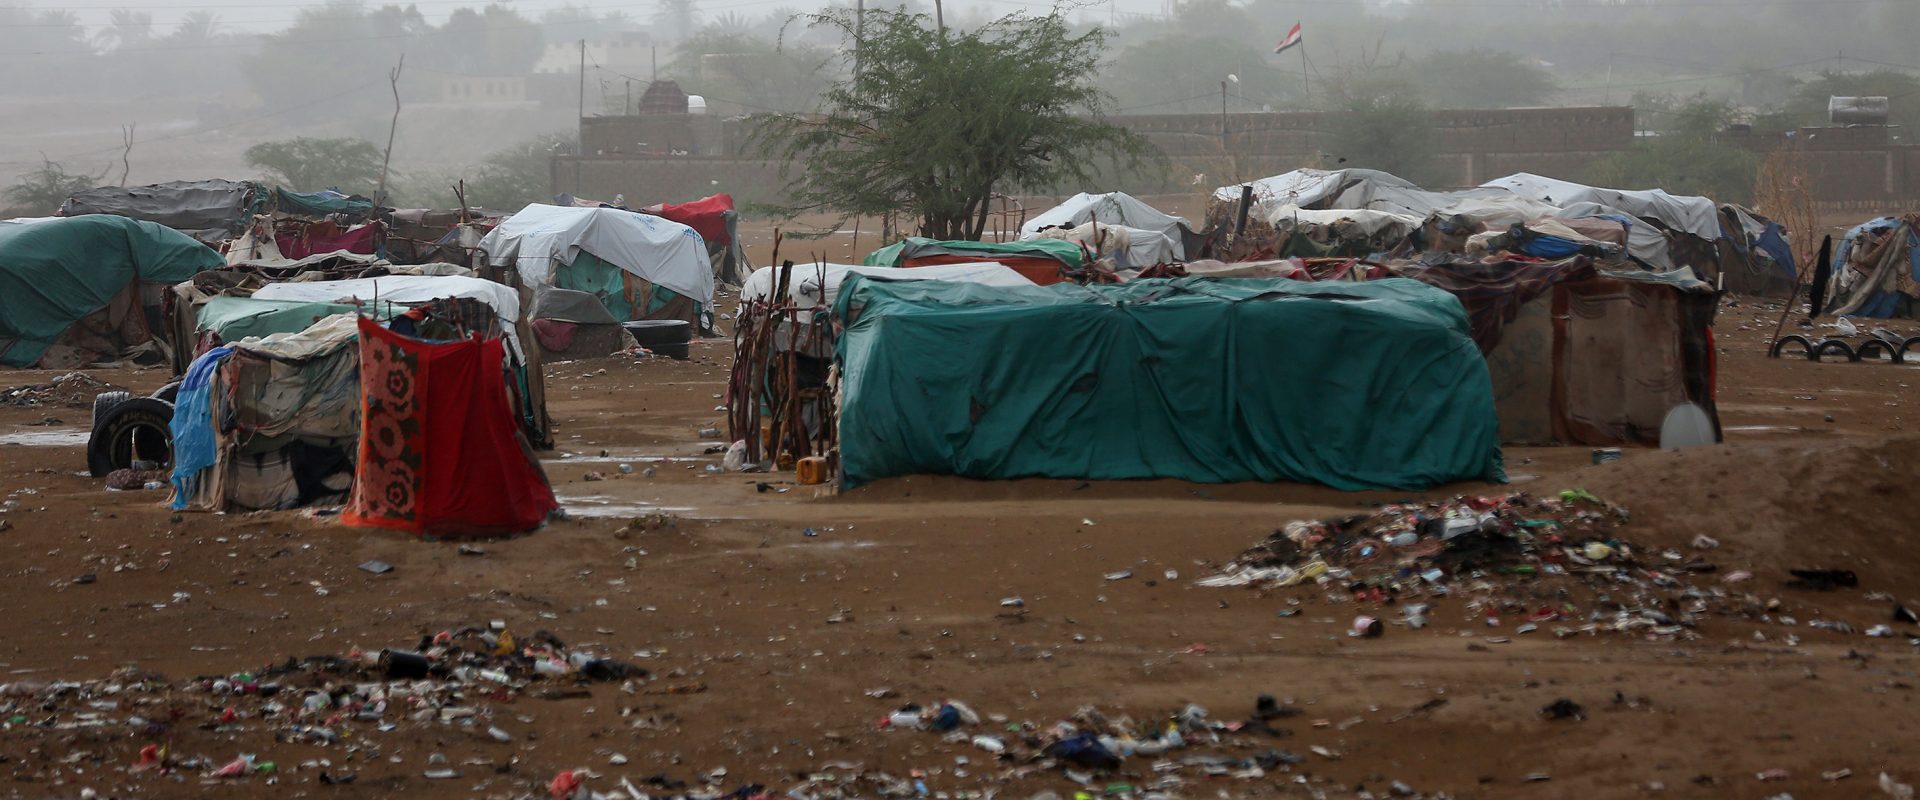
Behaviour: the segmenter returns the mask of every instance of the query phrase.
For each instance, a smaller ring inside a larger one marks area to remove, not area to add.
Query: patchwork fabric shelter
[[[75,193],[62,204],[59,215],[70,217],[91,214],[107,214],[154,222],[185,233],[202,242],[216,244],[236,236],[253,216],[263,210],[269,198],[267,192],[253,182],[213,179],[196,181],[178,181],[134,187],[100,187]]]
[[[558,505],[544,474],[516,427],[502,368],[503,343],[496,338],[434,343],[395,334],[368,319],[359,320],[362,430],[352,495],[342,518],[349,525],[385,528],[441,538],[516,533],[537,527]]]
[[[491,265],[515,267],[527,285],[547,285],[595,294],[617,320],[682,319],[702,327],[703,317],[712,307],[715,282],[704,241],[693,228],[664,218],[613,208],[566,207],[532,203],[493,229],[480,243]]]
[[[1048,228],[1073,229],[1092,222],[1154,232],[1166,237],[1173,245],[1172,260],[1184,260],[1187,256],[1188,221],[1183,218],[1167,214],[1124,192],[1092,193],[1082,192],[1025,221],[1020,229],[1021,239],[1035,238],[1041,230]]]
[[[1492,389],[1460,304],[1448,293],[1405,279],[1320,284],[1268,279],[1144,279],[1117,285],[1002,287],[936,282],[894,283],[849,276],[833,311],[845,331],[839,340],[841,481],[849,487],[892,476],[931,472],[989,479],[1032,477],[1099,479],[1173,478],[1204,482],[1292,480],[1348,489],[1423,488],[1454,480],[1504,481]]]
[[[1910,316],[1914,299],[1920,296],[1920,230],[1915,227],[1920,218],[1887,216],[1873,219],[1849,229],[1835,249],[1832,266],[1834,290],[1824,313],[1835,316],[1887,317]]]
[[[188,236],[159,224],[112,215],[92,214],[68,218],[49,218],[26,222],[0,222],[0,364],[17,367],[70,368],[119,357],[130,348],[154,341],[153,331],[164,330],[160,301],[168,286],[225,263],[217,252]]]

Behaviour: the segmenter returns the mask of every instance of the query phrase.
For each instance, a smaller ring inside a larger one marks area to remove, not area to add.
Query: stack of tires
[[[686,320],[640,320],[622,323],[622,327],[632,336],[637,344],[655,354],[679,360],[688,360],[693,327]]]
[[[105,392],[96,396],[93,407],[91,433],[87,447],[88,471],[94,477],[105,477],[114,471],[136,467],[157,468],[171,463],[171,423],[179,382],[166,385],[149,397],[135,397],[126,391]]]

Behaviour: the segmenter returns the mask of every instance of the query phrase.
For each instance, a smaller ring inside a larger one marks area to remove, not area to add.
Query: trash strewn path
[[[0,603],[11,617],[0,665],[0,797],[382,797],[721,796],[754,786],[799,797],[1397,797],[1876,797],[1920,779],[1920,627],[1895,617],[1920,602],[1920,534],[1908,495],[1920,479],[1908,370],[1758,358],[1756,333],[1723,315],[1720,391],[1729,444],[1674,454],[1629,449],[1621,461],[1593,466],[1586,449],[1511,448],[1508,471],[1536,477],[1508,487],[1455,485],[1422,495],[1337,493],[1312,487],[1032,481],[991,484],[926,476],[880,483],[837,498],[777,475],[708,472],[725,345],[696,343],[694,362],[579,362],[549,367],[560,448],[582,456],[543,462],[560,495],[683,513],[571,517],[525,537],[454,545],[344,528],[325,513],[171,515],[157,491],[110,492],[82,476],[80,446],[0,447]],[[1211,588],[1290,522],[1372,517],[1418,508],[1480,513],[1541,534],[1513,560],[1431,565],[1447,553],[1447,523],[1371,532],[1386,550],[1364,557],[1336,535],[1268,565],[1301,569],[1321,544],[1327,574]],[[30,430],[48,414],[84,420],[86,409],[5,407],[0,431]],[[164,378],[151,370],[98,376],[139,392]],[[1544,506],[1472,508],[1519,490]],[[17,373],[14,386],[47,382],[52,373]]]

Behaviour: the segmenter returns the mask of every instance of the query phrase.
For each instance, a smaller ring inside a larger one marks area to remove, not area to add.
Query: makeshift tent
[[[1314,284],[1281,280],[1152,279],[1098,286],[995,287],[937,282],[893,283],[853,278],[843,289],[833,313],[845,330],[839,341],[841,480],[848,487],[899,474],[940,473],[991,479],[1038,477],[1094,479],[1174,478],[1205,482],[1296,480],[1344,489],[1421,488],[1456,480],[1504,481],[1488,369],[1469,335],[1466,316],[1453,296],[1413,281],[1391,279],[1362,284]]]
[[[172,427],[174,445],[172,506],[176,509],[219,511],[231,509],[280,509],[343,500],[351,481],[359,431],[357,416],[360,379],[355,345],[357,320],[351,313],[331,316],[295,332],[280,332],[226,344],[203,353],[187,371],[177,394]]]
[[[352,304],[362,308],[372,308],[377,303],[411,307],[425,305],[444,298],[467,299],[484,305],[499,321],[516,377],[514,388],[522,420],[532,439],[543,447],[550,441],[551,425],[546,409],[539,348],[522,346],[532,338],[530,326],[523,327],[520,296],[515,290],[494,282],[471,277],[394,275],[383,277],[348,280],[273,283],[258,288],[252,296],[258,299]]]
[[[127,350],[155,340],[151,332],[163,329],[160,300],[167,286],[224,263],[217,252],[182,233],[160,225],[113,215],[87,215],[26,223],[0,223],[0,364],[19,367],[71,368],[121,356]]]
[[[361,431],[352,494],[341,520],[349,525],[393,529],[425,536],[446,537],[516,533],[537,527],[558,505],[537,460],[515,428],[500,365],[505,352],[498,338],[432,343],[396,334],[367,319],[359,320]]]
[[[1887,216],[1873,219],[1849,229],[1835,250],[1832,261],[1834,290],[1825,313],[1835,316],[1885,317],[1912,316],[1913,299],[1920,296],[1920,231],[1915,228],[1920,216],[1896,217]]]
[[[1079,245],[1058,239],[1038,239],[1001,243],[958,240],[947,241],[910,237],[868,254],[863,263],[870,266],[919,267],[932,265],[992,261],[1008,266],[1038,285],[1058,283],[1082,272],[1086,266],[1085,253]]]
[[[1273,231],[1270,256],[1279,257],[1363,257],[1392,250],[1422,225],[1422,217],[1409,214],[1355,209],[1316,210],[1288,203],[1273,208],[1264,219]]]
[[[721,193],[690,202],[678,204],[661,203],[641,209],[645,213],[652,214],[689,226],[699,233],[707,249],[710,265],[717,280],[725,284],[737,286],[743,282],[750,268],[747,262],[737,234],[738,215],[731,194]]]
[[[298,192],[276,187],[273,191],[273,211],[282,216],[317,219],[338,215],[350,221],[364,219],[372,214],[374,204],[370,199],[356,195],[349,195],[330,189],[311,192]]]
[[[1786,294],[1797,280],[1797,268],[1784,226],[1749,209],[1735,204],[1723,204],[1718,208],[1722,234],[1717,240],[1720,274],[1725,290],[1753,294]]]
[[[1166,214],[1122,191],[1098,194],[1080,193],[1025,221],[1020,228],[1021,239],[1035,238],[1044,228],[1074,229],[1091,222],[1156,232],[1173,243],[1173,260],[1185,260],[1188,223],[1183,218]],[[1158,262],[1135,265],[1143,266]]]
[[[596,294],[617,320],[682,319],[705,328],[705,317],[713,306],[714,277],[702,238],[691,227],[659,217],[610,208],[586,208],[531,204],[496,227],[479,243],[491,265],[515,267],[526,285],[548,285]]]
[[[530,315],[535,338],[544,355],[550,359],[572,359],[604,357],[626,349],[634,340],[593,294],[545,286],[535,287],[535,298]]]
[[[1452,293],[1471,319],[1473,336],[1489,364],[1503,443],[1558,443],[1583,445],[1658,444],[1660,427],[1672,407],[1689,401],[1699,405],[1717,422],[1711,325],[1717,299],[1711,289],[1684,270],[1666,273],[1598,270],[1592,260],[1580,257],[1549,261],[1514,258],[1484,260],[1455,256],[1402,266],[1400,273]]]
[[[267,196],[259,185],[251,182],[214,179],[197,181],[179,181],[133,187],[101,187],[78,192],[63,202],[59,215],[70,217],[91,214],[109,214],[153,222],[181,231],[204,243],[216,244],[236,236],[250,219],[264,208]]]
[[[1073,228],[1047,228],[1026,237],[1022,241],[1054,239],[1078,245],[1088,254],[1112,271],[1141,270],[1157,265],[1181,262],[1179,245],[1165,234],[1157,231],[1089,222]]]
[[[1708,241],[1719,238],[1720,228],[1714,203],[1705,197],[1672,195],[1660,189],[1638,190],[1621,190],[1597,187],[1526,173],[1518,173],[1482,184],[1483,188],[1504,189],[1520,196],[1558,206],[1589,202],[1621,210],[1636,217],[1657,220],[1669,229],[1681,231]]]

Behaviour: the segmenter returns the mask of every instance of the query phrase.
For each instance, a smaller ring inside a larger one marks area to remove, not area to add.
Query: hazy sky
[[[54,0],[30,1],[26,4],[43,8],[64,8],[74,10],[88,26],[104,25],[112,8],[135,9],[151,13],[162,32],[193,11],[210,11],[218,15],[222,32],[273,32],[289,26],[302,6],[315,5],[311,0],[77,0],[71,3]],[[601,12],[619,11],[637,20],[648,21],[659,7],[657,0],[510,0],[500,3],[536,19],[545,11],[568,5],[582,6]],[[822,4],[817,0],[703,0],[696,5],[703,15],[731,11],[750,18],[784,6],[803,9]],[[414,5],[431,21],[439,23],[455,8],[487,6],[487,0],[419,0],[388,2],[368,0],[367,6]],[[990,6],[999,14],[1019,8],[1047,5],[1033,0],[956,0],[951,6]],[[1110,0],[1120,12],[1161,12],[1163,0]],[[1105,3],[1088,4],[1104,10]]]

